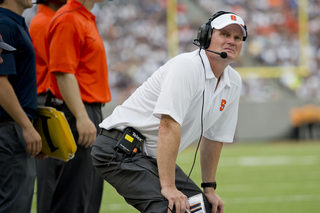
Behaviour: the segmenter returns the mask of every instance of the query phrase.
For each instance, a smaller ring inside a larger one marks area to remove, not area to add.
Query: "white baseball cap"
[[[237,24],[241,27],[243,34],[244,37],[247,37],[246,29],[244,28],[245,24],[242,18],[241,17],[237,15],[232,13],[227,13],[229,14],[224,14],[219,16],[212,21],[211,23],[211,27],[215,29],[221,29],[231,24]]]

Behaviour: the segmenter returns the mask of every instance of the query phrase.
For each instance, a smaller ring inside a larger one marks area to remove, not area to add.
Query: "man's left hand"
[[[212,213],[224,213],[224,205],[225,205],[221,198],[218,196],[213,188],[209,188],[209,187],[204,189],[204,193],[209,202],[211,203],[212,207]]]

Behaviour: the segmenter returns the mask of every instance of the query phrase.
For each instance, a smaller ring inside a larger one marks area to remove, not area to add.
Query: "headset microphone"
[[[220,57],[224,59],[228,57],[226,56],[228,56],[226,52],[221,52],[221,53],[209,50],[205,49],[203,50],[207,51],[220,55]]]
[[[207,49],[203,49],[203,50],[214,53],[218,55],[220,55],[220,57],[224,59],[228,57],[226,56],[228,56],[226,52],[221,52],[221,53],[213,51]],[[197,41],[198,43],[198,39],[194,39],[193,42],[193,44],[201,48],[202,48],[201,45],[196,43]]]

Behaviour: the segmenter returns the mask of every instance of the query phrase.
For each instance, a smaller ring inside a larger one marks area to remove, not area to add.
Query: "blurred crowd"
[[[120,103],[124,100],[161,65],[165,63],[168,57],[166,0],[119,0],[115,1],[106,1],[99,6],[97,5],[92,11],[97,17],[98,28],[105,43],[109,72],[109,80],[113,97],[113,102]],[[240,60],[232,65],[233,67],[288,66],[299,66],[299,51],[298,0],[219,0],[215,1],[205,0],[192,0],[188,1],[178,1],[177,18],[179,33],[179,53],[195,50],[197,47],[192,44],[192,40],[196,37],[197,29],[215,12],[219,10],[233,11],[239,15],[247,22],[249,37],[243,48]],[[274,79],[253,78],[243,79],[242,99],[246,100],[263,102],[282,98],[280,94],[282,90],[292,97],[296,97],[305,101],[320,101],[320,52],[320,0],[309,0],[308,6],[309,22],[309,33],[310,47],[308,51],[310,70],[309,76],[303,77],[297,75],[289,70],[280,78]],[[189,13],[193,6],[198,10],[205,19],[194,18],[196,13]]]

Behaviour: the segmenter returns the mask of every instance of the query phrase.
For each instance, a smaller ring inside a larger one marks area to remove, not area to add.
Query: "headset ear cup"
[[[206,24],[203,24],[200,28],[199,26],[197,38],[200,45],[202,48],[205,44],[206,40]]]
[[[204,24],[199,28],[197,38],[200,45],[201,46],[205,48],[209,47],[210,44],[212,31],[211,26],[206,23]]]
[[[206,41],[204,47],[206,49],[210,46],[212,35],[212,31],[213,31],[210,25],[209,24],[207,31]]]
[[[246,36],[243,37],[243,41],[247,41],[246,40],[248,36],[247,28],[245,24],[244,26],[243,26],[246,32]]]

